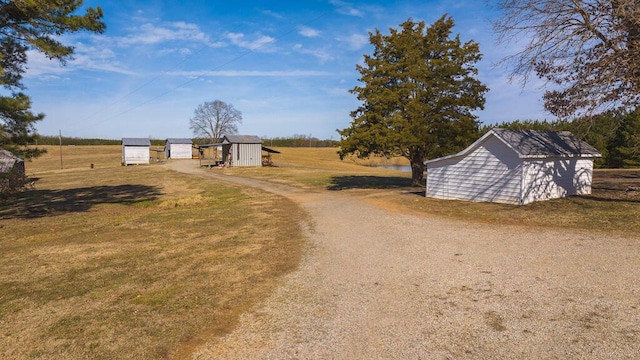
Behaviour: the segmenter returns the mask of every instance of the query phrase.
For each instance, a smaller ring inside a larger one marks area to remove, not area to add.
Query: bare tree
[[[190,120],[190,127],[195,137],[200,137],[209,138],[213,144],[227,134],[236,134],[238,131],[237,125],[242,123],[242,113],[232,105],[219,100],[210,102],[206,102],[195,109],[194,115]]]
[[[496,0],[502,15],[493,25],[501,44],[512,44],[523,40],[527,43],[521,50],[502,60],[509,67],[512,77],[526,82],[533,73],[547,81],[548,89],[544,95],[545,108],[560,119],[594,114],[613,109],[633,110],[640,105],[640,0]]]

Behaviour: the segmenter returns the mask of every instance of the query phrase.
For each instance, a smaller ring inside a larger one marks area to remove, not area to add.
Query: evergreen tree
[[[452,18],[445,15],[427,28],[424,22],[414,22],[410,19],[401,24],[400,30],[390,29],[390,35],[384,35],[378,30],[370,34],[370,42],[374,48],[373,55],[364,55],[364,64],[356,67],[361,75],[362,86],[356,86],[351,90],[363,104],[350,114],[353,120],[349,127],[338,131],[341,137],[339,154],[342,159],[350,153],[364,159],[373,154],[385,156],[404,156],[410,160],[412,171],[412,182],[414,186],[423,186],[424,161],[430,158],[451,154],[464,148],[477,136],[478,124],[472,111],[484,106],[484,94],[488,89],[476,78],[477,72],[475,65],[481,58],[478,44],[472,41],[462,44],[459,35],[451,38],[454,22]]]
[[[617,168],[640,167],[640,112],[636,112],[624,114],[620,120],[620,124],[617,128],[613,137],[607,146],[608,156],[607,166]]]
[[[26,145],[33,142],[35,135],[34,124],[44,118],[44,114],[34,114],[31,110],[31,100],[23,91],[22,77],[27,63],[27,50],[40,51],[51,59],[57,59],[63,63],[73,55],[73,47],[62,44],[58,39],[62,34],[86,30],[99,33],[104,31],[105,25],[101,20],[103,14],[101,8],[87,8],[84,15],[73,15],[82,5],[84,0],[0,0],[0,86],[6,91],[0,94],[0,147],[26,158],[37,156],[42,151],[35,149],[28,149]]]

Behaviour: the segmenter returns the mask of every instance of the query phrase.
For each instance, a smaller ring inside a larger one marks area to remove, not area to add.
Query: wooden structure
[[[492,202],[521,205],[537,201],[558,198],[570,195],[590,194],[593,171],[593,158],[602,156],[597,150],[588,144],[578,139],[568,132],[493,129],[459,153],[425,162],[427,174],[425,195],[428,197],[483,202]]]
[[[149,138],[122,138],[122,165],[141,164],[149,164],[150,160],[150,149],[151,143]]]
[[[280,152],[279,151],[262,146],[261,148],[262,152],[267,153],[262,155],[262,166],[274,166],[273,160],[272,158],[272,154],[280,154]]]
[[[193,143],[191,139],[183,138],[170,138],[166,140],[164,150],[166,159],[192,159],[192,153]]]
[[[25,165],[24,160],[6,149],[0,149],[0,193],[4,190],[14,188],[23,184],[26,178]]]
[[[213,167],[224,166],[224,162],[222,160],[222,145],[218,143],[213,144],[207,144],[195,146],[198,152],[198,156],[199,162],[201,167]]]

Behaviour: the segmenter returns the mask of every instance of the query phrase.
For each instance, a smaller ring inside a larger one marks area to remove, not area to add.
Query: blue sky
[[[25,76],[26,92],[33,98],[33,111],[46,113],[46,118],[37,125],[38,133],[57,136],[59,129],[64,136],[118,139],[124,137],[190,137],[189,120],[197,106],[207,101],[220,100],[233,104],[244,115],[239,133],[269,137],[287,137],[295,134],[310,135],[323,139],[340,139],[335,130],[347,127],[351,120],[349,113],[358,107],[358,100],[347,91],[358,84],[359,73],[354,68],[371,50],[367,34],[377,28],[385,34],[409,18],[431,23],[446,13],[453,17],[462,41],[473,40],[479,43],[484,59],[478,64],[480,80],[489,87],[485,109],[477,113],[481,122],[489,124],[510,120],[552,118],[543,109],[541,99],[542,91],[534,80],[524,89],[517,83],[509,84],[505,69],[494,65],[513,50],[497,45],[489,22],[494,13],[483,1],[445,0],[410,1],[352,0],[255,1],[165,0],[87,0],[84,5],[103,7],[107,29],[104,34],[81,33],[65,36],[63,41],[76,47],[75,58],[63,66],[36,53],[29,53],[29,68]]]

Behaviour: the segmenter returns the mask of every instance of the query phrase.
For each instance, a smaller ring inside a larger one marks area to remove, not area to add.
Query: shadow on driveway
[[[331,178],[331,184],[326,189],[336,191],[342,190],[357,189],[394,189],[411,187],[412,179],[405,177],[394,177],[372,176],[336,176]]]

